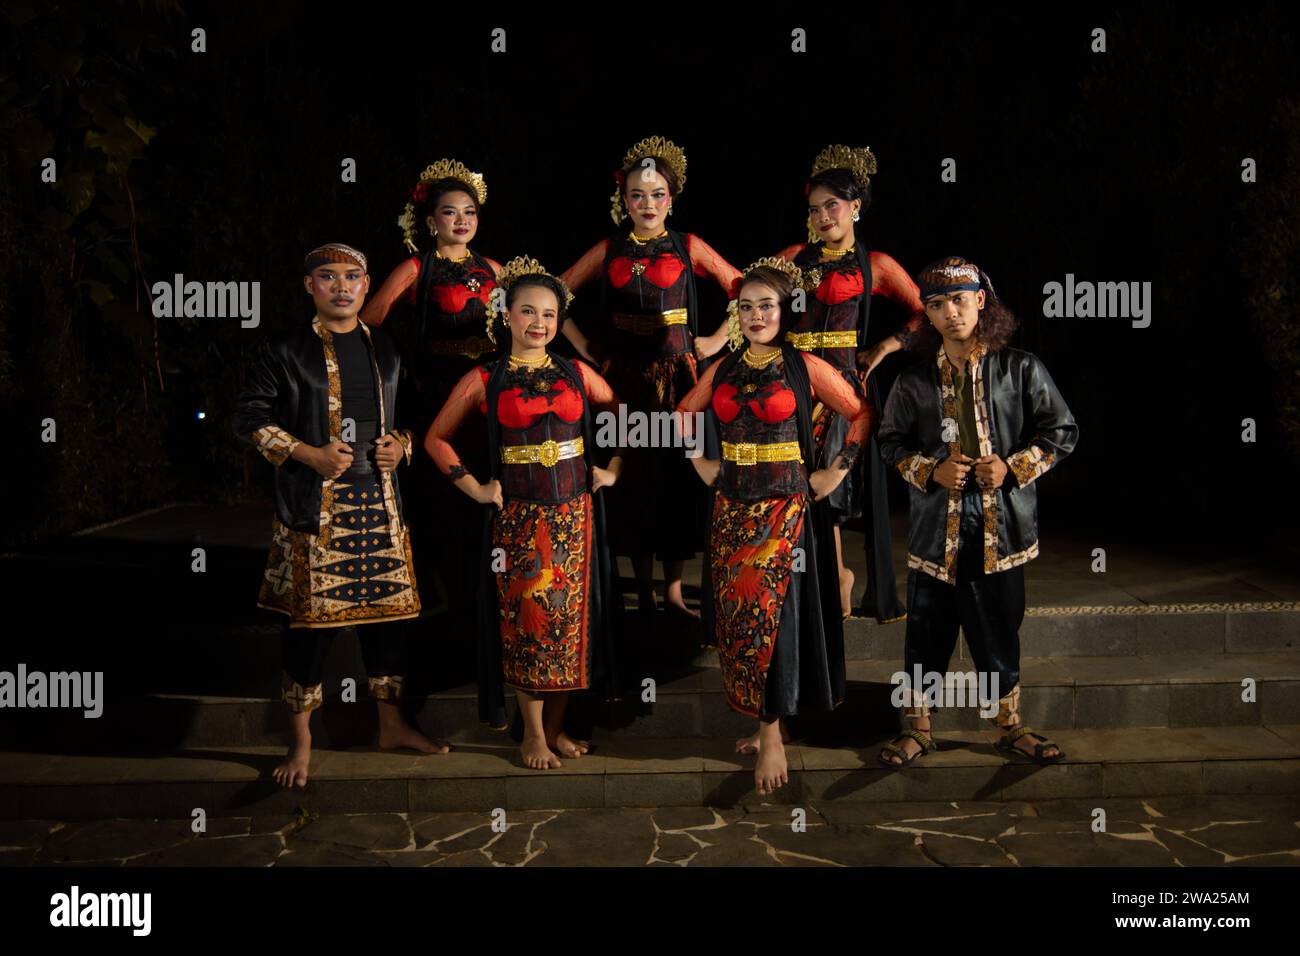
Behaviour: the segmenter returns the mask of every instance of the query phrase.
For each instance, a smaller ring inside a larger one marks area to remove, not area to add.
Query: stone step
[[[1027,659],[1022,662],[1022,713],[1030,725],[1074,729],[1112,729],[1132,727],[1228,727],[1300,723],[1300,654],[1205,654],[1174,657],[1142,657]],[[88,721],[74,711],[14,710],[0,732],[0,748],[54,751],[108,749],[130,751],[229,746],[280,746],[287,723],[279,698],[190,695],[147,695],[106,707],[104,716]],[[619,737],[708,737],[745,734],[753,721],[727,707],[716,661],[656,678],[654,702],[644,701],[638,680],[619,702],[606,702],[591,695],[577,695],[572,702],[574,720]],[[848,661],[848,695],[835,713],[795,718],[796,727],[829,737],[853,727],[883,733],[897,726],[892,680],[898,664],[881,661]],[[348,706],[334,693],[313,719],[313,732],[320,746],[348,747],[373,738],[375,714],[366,699],[364,671],[353,671],[361,706]],[[427,734],[445,736],[478,725],[476,687],[467,685],[410,700],[411,711]],[[986,725],[974,706],[952,706],[935,716],[939,727],[955,730],[977,730]],[[1254,681],[1254,700],[1243,701],[1243,681]],[[953,662],[953,671],[965,670],[969,663]]]
[[[957,731],[940,734],[941,749],[901,772],[874,765],[880,738],[827,748],[798,743],[788,746],[789,784],[770,797],[759,798],[753,787],[753,758],[737,755],[729,738],[645,739],[596,737],[597,750],[552,771],[532,771],[519,764],[513,742],[503,735],[469,734],[449,756],[431,756],[358,750],[314,752],[311,779],[306,789],[283,792],[268,777],[283,751],[270,747],[199,748],[166,756],[57,756],[15,753],[0,754],[0,819],[189,819],[196,808],[211,817],[295,814],[301,809],[318,813],[523,810],[598,807],[732,806],[764,802],[796,806],[806,802],[997,801],[1214,794],[1294,794],[1300,792],[1300,724],[1269,727],[1050,731],[1070,755],[1065,763],[1047,767],[1007,762],[990,746],[988,733]]]

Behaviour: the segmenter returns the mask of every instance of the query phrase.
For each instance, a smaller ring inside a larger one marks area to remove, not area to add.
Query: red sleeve
[[[572,291],[576,292],[580,288],[599,276],[602,269],[607,252],[608,240],[601,240],[568,269],[559,276],[560,280]]]
[[[833,366],[810,353],[801,353],[805,361],[815,398],[850,421],[845,441],[846,445],[852,443],[861,446],[869,433],[873,422],[873,409],[870,403],[853,388]]]
[[[920,327],[923,310],[919,295],[919,289],[905,270],[896,260],[884,253],[873,251],[869,253],[873,281],[871,293],[884,295],[897,303],[907,310],[909,317],[905,324],[907,328],[913,331]]]
[[[449,474],[455,469],[462,467],[461,460],[450,441],[465,420],[476,411],[482,411],[486,396],[487,371],[480,366],[468,371],[457,384],[432,424],[424,440],[424,447],[444,474]]]
[[[359,316],[367,325],[378,326],[382,325],[393,305],[400,299],[413,300],[420,265],[419,257],[411,257],[397,266],[388,277],[378,291],[367,301]]]
[[[796,256],[807,247],[807,243],[798,243],[787,247],[777,252],[777,257],[782,258],[788,261],[793,262]]]
[[[617,411],[620,401],[607,381],[588,364],[580,360],[576,360],[574,364],[577,368],[582,379],[587,398],[593,407],[599,410]]]
[[[741,272],[732,265],[701,239],[693,234],[687,234],[687,250],[691,260],[694,273],[698,276],[712,278],[730,299],[734,294],[733,284],[742,276]]]
[[[705,373],[679,403],[676,410],[680,418],[680,427],[684,437],[689,438],[693,435],[694,414],[705,411],[709,406],[712,396],[714,379],[721,362],[716,360],[709,367]]]

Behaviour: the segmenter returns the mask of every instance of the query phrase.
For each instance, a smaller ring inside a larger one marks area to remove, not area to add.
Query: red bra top
[[[471,300],[478,299],[486,306],[496,285],[494,278],[476,269],[470,278],[479,280],[477,291],[472,291],[462,282],[447,284],[436,284],[431,286],[431,291],[435,298],[438,311],[447,315],[456,315],[462,312]]]
[[[816,298],[821,302],[828,305],[835,305],[860,296],[864,293],[864,284],[862,272],[857,269],[836,269],[825,274],[816,291]]]
[[[713,389],[712,405],[720,420],[725,423],[730,423],[736,418],[742,408],[747,406],[755,417],[766,423],[777,423],[790,418],[796,411],[796,399],[794,393],[783,380],[776,380],[749,394],[740,401],[736,400],[741,394],[735,386],[726,382]]]
[[[570,424],[579,420],[583,413],[583,396],[574,389],[568,378],[560,378],[553,386],[548,396],[523,397],[520,388],[503,389],[498,396],[497,417],[502,426],[513,429],[526,429],[532,426],[545,414],[554,412],[560,420]],[[488,378],[487,369],[480,367],[479,372],[486,390]],[[486,397],[479,404],[480,412],[486,414]]]
[[[645,280],[661,289],[670,288],[676,283],[685,269],[685,265],[676,255],[658,255],[652,264],[650,258],[634,258],[619,256],[611,259],[608,266],[608,276],[611,284],[620,289],[626,286],[634,276],[634,264],[639,264],[642,269]]]

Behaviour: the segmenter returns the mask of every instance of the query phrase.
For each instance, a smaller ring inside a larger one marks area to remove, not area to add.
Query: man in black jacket
[[[998,750],[1039,763],[1057,762],[1065,756],[1059,747],[1023,724],[1020,717],[1019,629],[1025,611],[1023,565],[1038,554],[1035,480],[1067,456],[1077,441],[1077,424],[1041,362],[1033,354],[1005,347],[1016,320],[997,298],[987,275],[969,261],[954,256],[929,265],[917,278],[929,326],[920,330],[911,345],[927,357],[900,375],[888,399],[877,438],[882,456],[911,485],[908,596],[903,714],[911,726],[880,752],[879,759],[888,766],[903,766],[933,749],[927,700],[918,693],[915,675],[945,674],[961,627],[984,688],[995,687],[986,705],[997,699]]]
[[[292,714],[293,742],[273,776],[283,787],[306,786],[310,756],[310,713],[321,705],[323,663],[332,636],[343,626],[369,625],[358,632],[369,678],[370,693],[379,708],[379,746],[446,754],[448,746],[430,741],[404,721],[400,711],[405,635],[403,621],[419,616],[420,605],[394,468],[410,460],[415,445],[410,430],[393,428],[401,368],[398,352],[382,330],[369,328],[356,319],[370,285],[365,256],[347,245],[331,243],[311,251],[304,261],[304,289],[314,299],[316,314],[311,322],[262,344],[248,372],[237,407],[234,428],[276,466],[273,541],[258,600],[259,606],[285,614],[283,697]]]

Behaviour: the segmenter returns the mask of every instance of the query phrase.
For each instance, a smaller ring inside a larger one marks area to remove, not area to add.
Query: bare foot
[[[562,767],[562,763],[549,748],[544,738],[540,737],[525,737],[520,748],[520,754],[523,761],[526,766],[533,769],[549,769]]]
[[[839,573],[839,579],[841,603],[842,616],[848,619],[852,610],[852,591],[855,579],[854,571],[844,567]]]
[[[772,735],[760,743],[754,775],[756,790],[759,795],[769,795],[788,782],[788,766],[784,746],[777,735]]]
[[[283,787],[288,788],[295,786],[304,789],[308,778],[308,770],[310,759],[310,741],[290,745],[285,761],[278,765],[273,772],[273,779]]]
[[[736,752],[743,754],[755,754],[759,752],[760,732],[756,731],[753,735],[736,739]],[[781,738],[782,744],[789,744],[792,739],[783,717],[780,721]]]
[[[667,597],[666,602],[667,608],[693,619],[699,620],[701,616],[699,611],[691,608],[686,605],[680,595]]]
[[[447,754],[451,749],[450,743],[439,740],[431,741],[413,727],[403,722],[390,728],[381,728],[378,741],[379,747],[385,749],[410,749],[426,754]]]
[[[589,742],[572,738],[563,732],[559,732],[554,741],[548,741],[549,746],[563,756],[569,758],[578,758],[589,752],[590,746]]]

